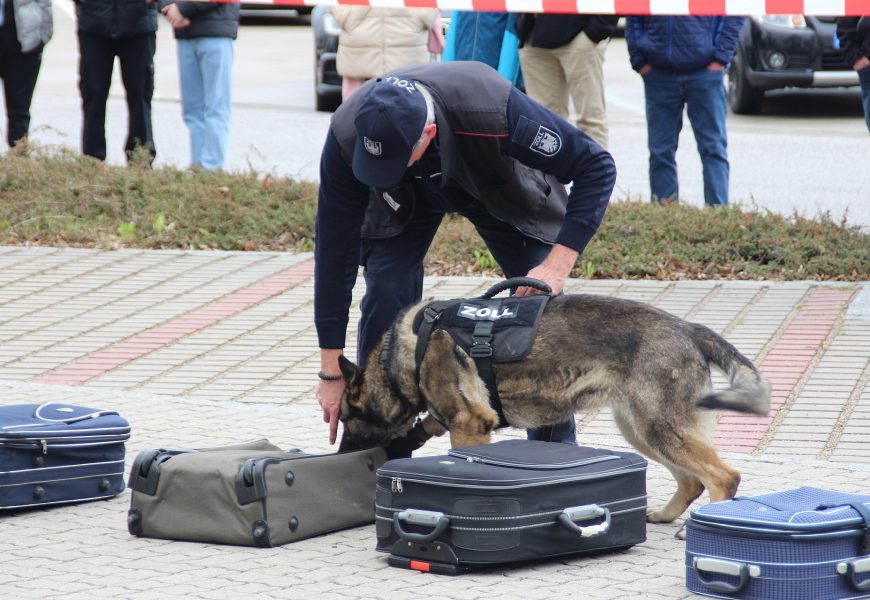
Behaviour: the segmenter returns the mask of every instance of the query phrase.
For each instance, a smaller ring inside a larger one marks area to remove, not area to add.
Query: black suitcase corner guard
[[[139,452],[132,465],[127,487],[135,491],[151,496],[156,495],[160,474],[159,470],[160,464],[176,455],[186,452],[186,450],[148,449]]]
[[[253,458],[246,461],[235,477],[235,488],[237,499],[240,505],[245,505],[265,499],[267,495],[267,488],[265,470],[268,465],[278,463],[282,460],[278,458]],[[292,486],[292,472],[288,472],[287,484]]]
[[[460,560],[450,545],[442,542],[424,543],[408,540],[399,539],[392,546],[389,557],[391,566],[395,566],[444,574],[457,574],[457,569],[461,571]],[[430,568],[419,568],[410,564],[403,564],[403,560],[407,560],[427,564]],[[448,573],[431,568],[431,565],[449,566],[452,571]],[[391,564],[397,562],[401,564]]]

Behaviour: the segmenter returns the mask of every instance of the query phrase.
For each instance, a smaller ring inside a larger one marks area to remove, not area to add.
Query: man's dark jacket
[[[851,66],[862,56],[870,57],[870,16],[863,17],[845,17],[837,19],[837,34],[841,48],[850,66]]]
[[[190,20],[190,26],[174,30],[175,39],[193,39],[209,37],[226,37],[234,39],[237,37],[239,25],[239,2],[209,2],[203,1],[191,2],[168,0],[159,0],[160,11],[168,5],[175,3],[183,16]]]
[[[631,16],[626,19],[626,38],[632,67],[637,71],[647,64],[658,70],[686,73],[703,69],[713,61],[728,66],[736,49],[745,17],[714,16],[710,17],[682,16]]]
[[[521,44],[537,48],[552,49],[561,47],[569,43],[582,32],[593,42],[598,43],[613,35],[619,18],[618,15],[574,15],[554,14],[546,15],[520,14],[516,22],[516,31]]]
[[[143,0],[76,0],[76,7],[78,32],[116,38],[136,36],[156,32],[158,25],[158,10],[156,2],[147,3]]]
[[[584,133],[516,90],[492,68],[482,63],[457,61],[405,68],[382,77],[393,75],[423,84],[433,96],[441,171],[441,188],[448,191],[456,187],[482,205],[490,214],[514,227],[527,236],[550,243],[559,243],[581,252],[599,226],[617,176],[612,156]],[[322,348],[343,348],[350,296],[359,263],[360,236],[379,239],[399,234],[406,224],[376,190],[371,190],[353,177],[351,165],[356,134],[354,118],[373,81],[360,88],[334,113],[321,162],[321,181],[318,205],[315,286],[315,319]],[[560,140],[552,153],[538,141],[554,140],[552,133]],[[569,195],[564,186],[574,182]]]
[[[511,85],[494,70],[481,63],[469,61],[448,64],[456,66],[457,73],[427,66],[401,69],[402,75],[425,84],[433,96],[442,162],[442,183],[454,180],[487,208],[492,215],[513,225],[522,232],[534,238],[550,242],[555,240],[563,222],[568,198],[565,188],[552,177],[506,156],[500,148],[507,134],[506,109]],[[354,117],[369,88],[365,87],[341,105],[332,118],[331,129],[342,149],[342,155],[350,165],[356,136]],[[369,203],[362,231],[364,237],[381,238],[398,234],[402,229],[393,219],[394,212],[375,194]]]

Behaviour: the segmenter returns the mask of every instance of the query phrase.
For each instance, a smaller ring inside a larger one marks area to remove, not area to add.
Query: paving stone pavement
[[[312,258],[311,254],[12,248],[0,248],[0,405],[29,402],[64,401],[116,409],[133,424],[127,463],[143,448],[166,446],[201,447],[266,438],[280,446],[332,452],[313,394],[318,365],[312,303]],[[496,568],[452,578],[392,569],[374,548],[373,525],[351,529],[268,550],[133,538],[126,531],[127,492],[112,500],[0,515],[0,592],[3,598],[359,598],[549,598],[567,596],[587,598],[685,598],[683,542],[673,538],[681,523],[648,526],[647,541],[623,553],[590,557],[574,557]],[[725,457],[743,473],[742,495],[806,485],[867,493],[870,472],[870,283],[570,280],[566,291],[612,295],[645,301],[720,332],[760,366],[773,384],[774,406],[769,417],[750,420],[732,414],[720,417],[714,439]],[[587,445],[628,449],[608,411],[578,416],[578,438]],[[443,298],[475,296],[496,280],[476,277],[428,277],[426,296]],[[667,500],[675,486],[668,472],[652,463],[648,475],[650,505]],[[446,439],[433,440],[420,454],[445,453]],[[508,429],[496,438],[522,437],[522,432]],[[360,279],[354,307],[363,293]]]

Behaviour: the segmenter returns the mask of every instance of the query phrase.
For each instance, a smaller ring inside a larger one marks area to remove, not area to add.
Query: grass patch
[[[107,165],[67,150],[36,149],[27,157],[12,151],[0,159],[0,244],[118,248],[312,251],[317,188],[313,183],[257,173],[219,173],[168,168],[151,169],[142,155],[128,167]],[[786,216],[733,206],[711,209],[680,205],[656,206],[644,202],[612,201],[602,226],[571,273],[573,277],[643,279],[804,279],[854,281],[870,279],[870,232],[825,216],[813,219],[796,214]],[[460,217],[447,217],[425,262],[428,274],[499,274],[496,263],[469,223]]]

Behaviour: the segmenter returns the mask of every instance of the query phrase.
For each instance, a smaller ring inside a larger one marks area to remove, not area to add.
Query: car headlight
[[[791,29],[800,29],[808,27],[806,21],[803,15],[797,14],[792,14],[790,15],[761,15],[759,18],[762,23],[775,26]]]

